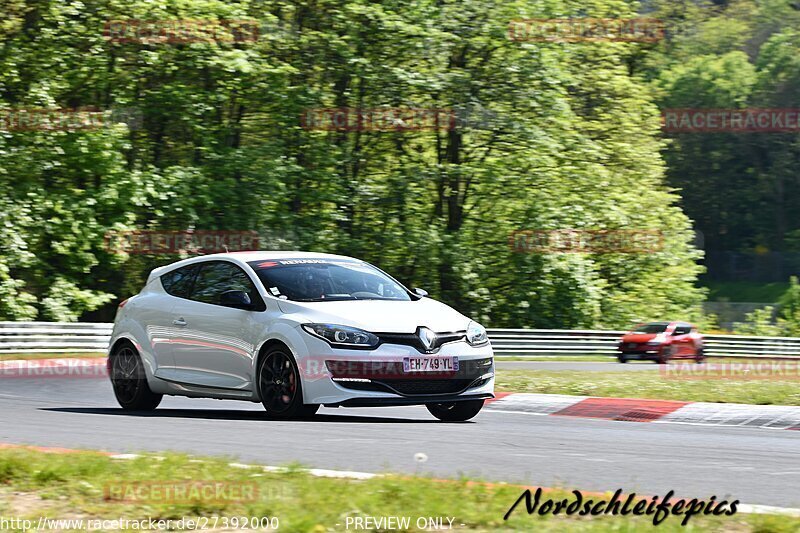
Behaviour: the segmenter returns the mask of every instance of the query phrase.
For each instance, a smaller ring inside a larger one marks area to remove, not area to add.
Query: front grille
[[[421,353],[432,353],[439,349],[443,344],[463,340],[466,338],[466,331],[460,331],[458,332],[436,333],[435,339],[430,350],[427,350],[416,333],[412,334],[384,333],[376,333],[382,343],[394,344],[412,346]]]

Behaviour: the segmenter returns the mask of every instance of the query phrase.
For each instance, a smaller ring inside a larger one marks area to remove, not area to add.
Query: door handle
[[[187,323],[183,317],[173,320],[173,324],[177,326],[185,326],[188,324]]]

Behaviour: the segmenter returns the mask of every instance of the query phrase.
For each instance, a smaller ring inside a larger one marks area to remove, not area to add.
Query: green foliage
[[[0,27],[0,107],[124,107],[141,109],[143,120],[139,130],[117,126],[89,132],[6,132],[0,134],[0,183],[7,233],[0,234],[0,319],[42,318],[72,320],[100,307],[92,317],[112,318],[110,295],[120,299],[138,291],[148,271],[176,257],[117,255],[103,247],[108,230],[153,229],[258,230],[268,248],[338,252],[362,257],[490,325],[521,327],[623,327],[634,321],[667,318],[698,320],[704,292],[694,286],[701,254],[691,245],[691,222],[681,210],[679,192],[667,186],[655,88],[631,67],[644,55],[663,53],[656,47],[634,43],[523,43],[507,39],[508,22],[513,18],[566,16],[636,17],[628,3],[606,0],[586,4],[559,0],[544,5],[525,1],[416,2],[412,4],[345,2],[323,4],[276,0],[148,2],[42,0],[35,8],[19,1]],[[310,107],[455,107],[485,110],[486,121],[449,131],[349,132],[312,131],[302,128],[298,117]],[[519,229],[661,229],[667,238],[663,250],[652,253],[520,254],[509,249],[508,236]],[[263,32],[257,42],[115,42],[102,38],[103,24],[112,19],[199,19],[259,19]],[[722,75],[746,62],[730,39],[719,46],[729,57],[718,67]],[[664,88],[682,86],[703,64],[664,74]],[[729,91],[745,90],[732,82]]]
[[[770,306],[754,310],[745,316],[745,321],[741,323],[735,323],[732,328],[736,334],[758,336],[780,336],[783,332],[781,326],[775,323],[773,319],[774,311],[774,307]]]
[[[800,10],[795,3],[779,1],[757,2],[742,0],[715,3],[714,7],[687,0],[656,2],[655,16],[665,18],[672,34],[638,65],[643,76],[652,81],[662,108],[796,108],[800,92]],[[796,135],[791,133],[683,133],[671,135],[672,141],[664,154],[668,169],[666,182],[682,190],[682,206],[704,236],[707,250],[749,252],[784,252],[797,250],[795,242],[800,223],[792,214],[800,200],[800,192],[794,164],[800,150]],[[711,269],[711,280],[718,274]]]
[[[780,300],[780,316],[785,336],[800,336],[800,285],[796,276],[791,276],[789,288]]]
[[[744,322],[734,324],[734,331],[738,334],[764,336],[785,336],[796,337],[800,336],[800,285],[796,276],[791,276],[788,288],[781,297],[779,301],[779,309],[777,320],[773,320],[774,312],[774,306],[767,306],[747,314]]]

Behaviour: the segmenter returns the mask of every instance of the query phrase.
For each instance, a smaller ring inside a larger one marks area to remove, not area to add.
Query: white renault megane
[[[313,415],[319,407],[423,405],[439,420],[462,421],[474,417],[494,392],[493,352],[484,328],[446,305],[426,297],[422,289],[409,290],[387,274],[363,261],[339,255],[299,252],[237,252],[191,258],[152,270],[142,291],[119,305],[109,349],[109,372],[117,400],[125,410],[155,410],[164,394],[261,402],[270,417],[284,418]]]

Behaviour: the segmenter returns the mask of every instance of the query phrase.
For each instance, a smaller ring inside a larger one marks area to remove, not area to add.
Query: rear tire
[[[133,411],[153,411],[160,403],[164,395],[153,393],[149,387],[143,363],[140,355],[134,346],[128,342],[123,342],[115,350],[111,357],[111,381],[117,401],[123,409]]]
[[[619,363],[625,364],[628,362],[628,358],[624,355],[619,355],[618,358]]]
[[[705,362],[705,358],[702,347],[696,351],[696,353],[695,360],[697,364],[701,364]]]
[[[484,400],[470,400],[466,401],[445,403],[432,403],[426,404],[426,407],[431,414],[439,420],[448,422],[465,421],[471,419],[479,413],[484,404]]]
[[[320,407],[316,404],[303,404],[302,384],[296,363],[287,348],[280,346],[276,346],[268,351],[261,359],[257,375],[259,391],[259,395],[268,417],[272,419],[287,419],[313,416]]]

